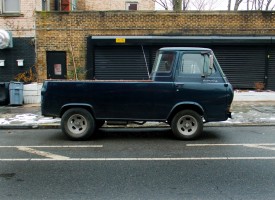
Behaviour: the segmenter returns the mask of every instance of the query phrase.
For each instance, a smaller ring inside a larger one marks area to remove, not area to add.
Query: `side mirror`
[[[209,69],[212,71],[214,63],[214,58],[213,54],[210,54],[209,57],[210,62],[209,63]]]
[[[204,58],[204,62],[203,71],[202,77],[206,77],[210,75],[211,75],[213,69],[214,61],[214,55],[210,52],[203,54]]]

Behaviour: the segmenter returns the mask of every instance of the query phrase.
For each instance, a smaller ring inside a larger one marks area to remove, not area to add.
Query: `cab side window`
[[[158,71],[161,72],[170,72],[172,68],[173,62],[175,55],[174,53],[165,53],[167,54],[162,54],[162,56],[160,62]]]
[[[204,57],[200,54],[183,54],[181,64],[181,66],[179,70],[179,75],[183,75],[187,74],[191,75],[194,74],[201,75],[203,71],[204,59]]]
[[[208,66],[210,61],[206,54],[196,53],[183,53],[179,59],[179,67],[177,70],[176,76],[175,77],[175,81],[193,82],[193,81],[197,82],[202,80],[202,77],[206,78],[205,77],[205,72],[203,71],[207,68],[204,66]],[[210,75],[215,74],[215,70],[214,66],[211,70],[209,67],[209,71],[208,74]]]

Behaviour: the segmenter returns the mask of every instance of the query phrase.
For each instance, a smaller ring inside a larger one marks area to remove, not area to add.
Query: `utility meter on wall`
[[[10,32],[6,31],[7,30],[0,29],[0,49],[11,48],[12,46],[12,37]]]

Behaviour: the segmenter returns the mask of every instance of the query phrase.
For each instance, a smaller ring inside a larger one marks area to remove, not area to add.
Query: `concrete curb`
[[[275,126],[275,123],[269,123],[271,122],[263,123],[250,122],[234,123],[215,123],[211,122],[213,123],[205,124],[204,127],[232,127],[247,126]]]
[[[0,129],[6,129],[4,130],[13,129],[61,129],[61,125],[59,124],[28,124],[26,125],[0,125]],[[210,123],[208,123],[204,124],[204,127],[227,127],[254,126],[275,126],[275,123],[258,123],[252,122],[236,123],[216,122],[218,123],[212,122]],[[139,125],[118,126],[105,126],[101,128],[130,128],[167,128],[171,127],[169,125],[161,124],[154,124],[149,125],[143,125],[137,126]]]
[[[59,129],[62,127],[58,124],[38,124],[40,125],[36,124],[30,124],[26,125],[0,125],[0,129],[7,129],[5,130],[10,129]]]

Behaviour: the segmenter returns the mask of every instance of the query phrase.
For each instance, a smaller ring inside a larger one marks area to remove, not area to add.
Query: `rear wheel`
[[[174,135],[180,139],[193,139],[198,137],[202,134],[203,128],[203,123],[202,118],[197,112],[190,110],[184,110],[177,113],[172,120],[171,125],[172,130]]]
[[[71,108],[64,113],[61,120],[61,125],[63,133],[72,140],[85,140],[91,137],[95,130],[95,121],[93,117],[90,112],[85,109],[81,108]]]

